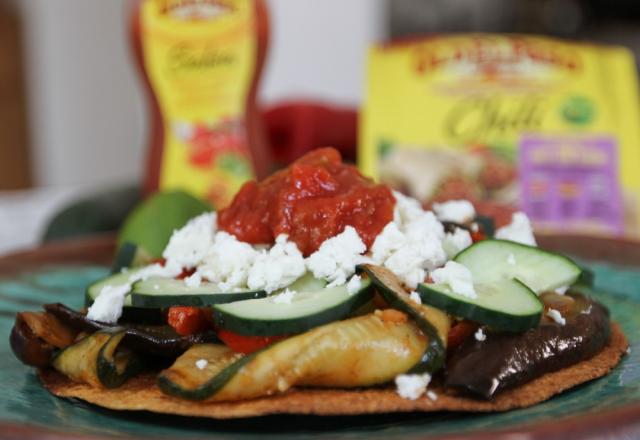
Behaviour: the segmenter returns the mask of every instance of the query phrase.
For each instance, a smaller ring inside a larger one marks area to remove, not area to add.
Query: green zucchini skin
[[[238,371],[255,358],[257,354],[266,349],[263,349],[247,355],[245,355],[236,360],[232,361],[211,378],[198,386],[190,389],[182,386],[173,380],[167,372],[168,370],[161,372],[157,379],[157,384],[162,391],[166,394],[189,400],[200,401],[205,400],[216,394],[220,390],[238,373]],[[172,366],[169,370],[174,369]]]
[[[127,380],[135,375],[143,369],[143,360],[132,351],[125,349],[121,349],[118,347],[126,333],[124,329],[120,329],[113,334],[106,344],[103,345],[98,354],[96,368],[98,380],[107,388],[116,388],[122,385]],[[124,366],[117,364],[124,363]]]
[[[432,374],[441,369],[444,365],[446,358],[446,349],[444,341],[435,326],[421,313],[416,304],[410,301],[400,282],[392,272],[385,268],[369,264],[365,264],[357,268],[367,274],[378,292],[390,306],[407,314],[417,323],[419,327],[428,338],[429,342],[420,362],[413,367],[408,373],[427,373]]]
[[[514,286],[529,295],[540,306],[533,310],[529,313],[520,315],[509,314],[499,310],[482,307],[471,300],[466,301],[464,298],[454,298],[424,283],[419,284],[417,290],[423,302],[446,312],[452,315],[465,318],[478,323],[485,324],[496,330],[511,332],[522,332],[538,326],[544,309],[542,302],[538,299],[537,295],[526,286],[518,280],[513,279]]]
[[[126,333],[122,327],[116,327],[95,332],[72,345],[58,352],[54,357],[52,363],[57,370],[74,380],[108,388],[116,388],[141,370],[142,362],[133,352],[120,349],[119,345]]]
[[[363,280],[364,287],[354,294],[348,295],[346,300],[328,308],[309,314],[288,319],[258,319],[248,318],[227,312],[223,307],[213,305],[213,324],[219,328],[231,331],[238,334],[249,336],[273,336],[297,334],[321,325],[344,318],[368,302],[373,298],[373,290],[371,281]],[[271,300],[265,297],[264,301]]]
[[[428,338],[414,321],[394,322],[385,322],[381,315],[370,314],[330,323],[280,341],[244,357],[223,346],[208,344],[193,347],[182,355],[169,369],[163,371],[158,378],[158,386],[166,393],[191,400],[231,401],[255,398],[284,392],[294,386],[355,388],[386,383],[398,375],[404,373],[420,360],[428,343]],[[196,364],[197,359],[205,359],[209,362],[201,371]]]
[[[228,293],[221,292],[217,284],[203,282],[199,288],[189,288],[182,280],[155,278],[148,279],[136,282],[132,287],[131,295],[131,306],[141,308],[166,308],[174,306],[188,306],[201,307],[232,302],[266,297],[267,293],[263,291],[252,291]],[[157,290],[152,289],[154,285],[159,286]]]

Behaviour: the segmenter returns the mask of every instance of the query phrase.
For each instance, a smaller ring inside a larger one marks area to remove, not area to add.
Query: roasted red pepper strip
[[[278,336],[248,336],[242,335],[223,329],[218,329],[217,332],[218,337],[230,348],[235,351],[240,353],[249,354],[259,350],[275,342],[288,337],[284,335]]]
[[[452,326],[448,334],[447,340],[447,351],[450,353],[461,344],[476,331],[479,326],[477,323],[467,320],[463,320]]]
[[[209,317],[210,311],[196,307],[178,306],[169,308],[168,313],[168,324],[175,329],[179,335],[186,336],[207,330],[211,326],[210,315]]]

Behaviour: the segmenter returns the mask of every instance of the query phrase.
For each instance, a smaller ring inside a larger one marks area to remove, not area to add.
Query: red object
[[[447,350],[450,354],[454,350],[473,334],[474,334],[479,326],[477,323],[468,320],[460,321],[453,326],[451,328],[448,335]]]
[[[207,330],[210,326],[210,318],[208,310],[195,307],[178,306],[169,308],[168,313],[168,323],[179,335],[186,336]]]
[[[264,112],[265,125],[271,147],[272,155],[277,164],[287,165],[302,156],[310,150],[328,145],[335,147],[342,155],[343,159],[354,162],[356,158],[358,113],[355,109],[339,107],[310,101],[290,101],[278,104]]]
[[[231,349],[236,352],[247,354],[252,353],[275,342],[286,338],[286,336],[247,336],[238,334],[227,330],[219,329],[217,332],[218,337]]]
[[[259,183],[252,181],[245,184],[228,207],[218,212],[218,227],[236,236],[239,240],[254,244],[271,244],[278,235],[287,234],[305,256],[315,252],[325,240],[342,232],[347,225],[353,225],[368,248],[375,238],[392,219],[395,200],[387,185],[380,185],[365,177],[353,166],[342,164],[340,153],[332,148],[323,148],[312,151],[296,161],[289,168],[280,171]]]

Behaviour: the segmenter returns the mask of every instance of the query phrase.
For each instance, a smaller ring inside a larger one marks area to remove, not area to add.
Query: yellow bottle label
[[[141,34],[144,65],[152,88],[156,96],[164,124],[164,136],[159,183],[160,189],[183,189],[211,201],[216,208],[226,206],[243,183],[254,177],[246,129],[245,112],[256,61],[255,11],[251,0],[207,0],[191,1],[169,0],[145,0],[141,8]]]

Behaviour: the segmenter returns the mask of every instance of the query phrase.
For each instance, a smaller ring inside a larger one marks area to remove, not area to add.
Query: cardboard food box
[[[489,214],[517,209],[525,210],[539,230],[609,235],[637,235],[640,231],[640,142],[637,74],[633,55],[626,48],[585,44],[537,36],[477,34],[459,34],[373,47],[369,53],[366,96],[361,118],[358,156],[362,171],[403,190],[426,203],[434,200],[465,198],[472,200],[479,211]]]

